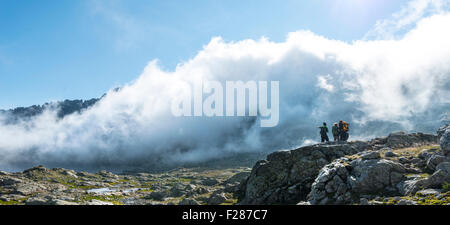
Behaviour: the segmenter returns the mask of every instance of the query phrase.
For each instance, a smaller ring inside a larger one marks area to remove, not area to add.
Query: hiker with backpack
[[[340,120],[339,125],[339,129],[338,127],[339,133],[339,140],[342,141],[347,141],[349,137],[348,130],[349,132],[349,124],[344,121]]]
[[[327,134],[329,131],[325,122],[324,121],[323,126],[317,127],[320,129],[321,141],[322,143],[326,141],[327,142],[329,142],[329,139]]]

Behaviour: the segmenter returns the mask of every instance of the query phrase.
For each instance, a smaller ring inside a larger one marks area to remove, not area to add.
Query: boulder
[[[444,183],[450,183],[450,162],[443,162],[436,166],[436,170],[428,179],[428,183],[427,188],[441,188]]]
[[[441,150],[444,155],[450,155],[450,124],[446,124],[448,125],[442,127],[438,130],[438,134]]]
[[[433,154],[427,161],[427,168],[433,171],[435,171],[437,166],[438,165],[443,162],[446,161],[446,157],[438,154]]]
[[[418,205],[417,202],[416,202],[412,200],[402,199],[396,204],[399,205]]]
[[[74,202],[67,201],[58,199],[51,199],[53,200],[49,200],[47,203],[50,205],[79,205],[78,203]]]
[[[23,195],[29,195],[38,192],[43,192],[47,190],[47,187],[41,184],[34,182],[29,182],[25,183],[21,183],[15,186],[13,191],[11,192],[13,193]]]
[[[158,201],[164,201],[167,197],[167,193],[164,191],[155,191],[151,193],[147,196],[147,198],[152,199]]]
[[[213,178],[207,178],[205,179],[200,183],[206,186],[213,186],[219,183],[219,181],[217,179]]]
[[[365,159],[361,158],[351,161],[345,158],[341,158],[332,162],[320,170],[319,174],[312,185],[311,191],[308,197],[308,201],[312,204],[344,204],[357,203],[361,201],[361,197],[367,195],[394,195],[400,193],[396,185],[405,179],[403,174],[407,171],[401,164],[389,160],[381,159]]]
[[[416,194],[423,195],[432,195],[437,196],[443,191],[440,189],[423,189],[425,190],[421,190],[417,192],[416,193]]]
[[[429,151],[431,150],[427,149],[423,149],[423,151],[422,149],[418,155],[419,158],[424,160],[428,160],[433,154],[434,153]]]
[[[87,201],[87,205],[114,205],[113,203],[99,200],[95,199],[91,199],[88,203]]]
[[[209,199],[208,200],[207,204],[210,205],[218,205],[226,201],[227,199],[224,194],[225,193],[213,193]]]
[[[441,188],[443,184],[450,181],[450,162],[443,162],[436,166],[436,170],[430,177],[426,178],[422,178],[416,177],[412,179],[403,181],[398,185],[403,195],[409,195],[414,194],[420,190],[431,188],[435,188],[437,189]]]
[[[395,157],[399,156],[395,153],[391,151],[387,151],[385,154],[385,157],[389,157],[387,158],[391,157]]]
[[[176,184],[170,189],[169,194],[172,197],[180,197],[186,194],[187,192],[185,186],[181,184]]]
[[[43,198],[35,197],[31,197],[29,198],[25,201],[25,205],[49,205],[48,200]]]

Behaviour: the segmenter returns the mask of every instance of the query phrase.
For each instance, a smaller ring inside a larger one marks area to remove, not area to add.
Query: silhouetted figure
[[[334,123],[333,127],[332,128],[332,132],[335,143],[337,141],[339,141],[339,128],[337,123]]]
[[[323,126],[317,127],[320,128],[321,142],[329,142],[329,139],[327,134],[329,131],[325,122],[324,121]]]

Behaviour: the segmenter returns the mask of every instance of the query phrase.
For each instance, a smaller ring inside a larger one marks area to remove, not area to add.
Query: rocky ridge
[[[250,176],[241,186],[239,204],[420,204],[450,204],[450,172],[449,139],[450,125],[441,128],[436,135],[419,133],[407,134],[403,132],[393,133],[386,137],[377,138],[367,142],[329,143],[303,147],[293,150],[278,151],[268,155],[266,160],[258,161],[253,168]]]

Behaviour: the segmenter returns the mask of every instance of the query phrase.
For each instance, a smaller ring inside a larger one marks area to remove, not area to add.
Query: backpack
[[[320,127],[320,134],[323,134],[324,135],[328,133],[328,128],[324,126]]]
[[[348,132],[349,128],[349,124],[345,122],[343,122],[343,131]]]

